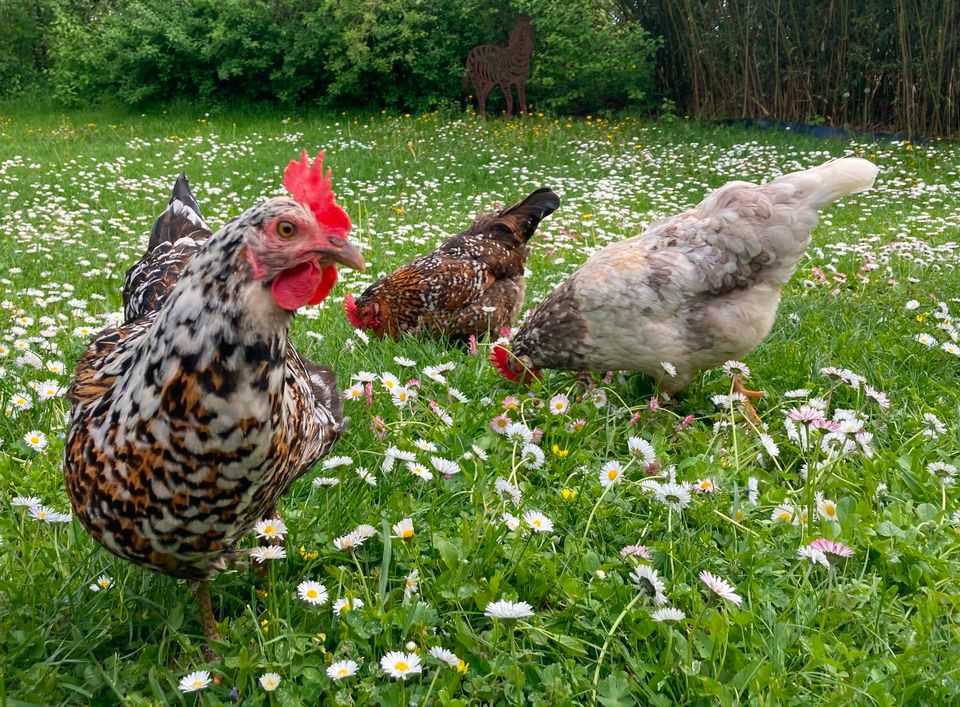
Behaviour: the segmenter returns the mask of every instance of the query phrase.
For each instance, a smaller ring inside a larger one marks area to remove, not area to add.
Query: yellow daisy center
[[[615,480],[619,475],[619,470],[615,469],[611,469],[607,474],[607,478],[610,480]]]
[[[349,672],[346,668],[340,668],[336,673],[340,676],[346,676],[350,673]]]
[[[405,671],[409,670],[409,666],[405,661],[400,661],[395,664],[395,669],[399,671],[405,672]]]
[[[308,598],[315,598],[318,596],[318,592],[314,589],[313,590],[312,588],[307,590],[306,594]]]
[[[413,536],[415,532],[411,529],[404,529],[402,532],[402,537],[405,538],[409,538]]]

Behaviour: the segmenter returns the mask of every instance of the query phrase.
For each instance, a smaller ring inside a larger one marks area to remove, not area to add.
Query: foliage
[[[534,116],[522,121],[313,114],[137,114],[30,110],[0,103],[0,262],[5,290],[0,315],[0,690],[11,704],[206,704],[267,702],[257,676],[272,670],[283,676],[274,701],[281,704],[516,704],[518,690],[529,704],[950,704],[959,692],[960,606],[954,586],[960,567],[960,489],[929,472],[929,464],[960,462],[955,298],[960,282],[956,146],[814,141],[803,136],[616,120],[564,121]],[[369,372],[419,380],[413,404],[397,408],[380,379],[346,404],[352,423],[333,451],[351,462],[311,471],[281,502],[288,559],[274,561],[265,575],[242,566],[213,582],[223,661],[206,662],[195,604],[187,586],[112,557],[76,523],[39,522],[13,498],[32,495],[59,511],[69,510],[60,470],[66,399],[40,393],[49,379],[65,385],[91,333],[115,320],[125,269],[138,258],[175,175],[186,169],[209,224],[219,226],[280,187],[281,166],[301,148],[327,150],[327,162],[370,267],[365,274],[344,270],[332,300],[295,318],[291,338],[310,358],[334,367],[343,390]],[[645,223],[688,207],[731,178],[755,181],[851,152],[867,156],[882,167],[876,188],[827,209],[796,275],[785,287],[774,330],[748,360],[753,386],[767,392],[756,405],[778,450],[773,454],[735,406],[711,398],[731,390],[721,370],[699,375],[674,408],[650,409],[651,386],[642,376],[581,378],[553,371],[528,394],[495,375],[483,356],[441,341],[364,339],[346,323],[340,299],[465,226],[476,213],[545,185],[555,187],[563,201],[532,242],[526,303],[538,303],[597,246],[641,232]],[[852,450],[836,457],[787,435],[784,414],[805,402],[863,421]],[[670,510],[651,495],[648,474],[673,468],[678,481],[713,480],[715,493],[695,493],[682,513]],[[522,445],[492,431],[490,418],[501,413],[542,432],[543,465],[530,469]],[[670,603],[687,614],[680,622],[660,622],[630,573],[639,566],[657,570]],[[457,461],[461,472],[424,482],[401,463],[382,471],[391,445],[429,465],[431,455]],[[425,670],[402,683],[386,677],[378,660],[412,641]],[[851,546],[855,556],[816,566],[796,552],[819,535]],[[501,514],[540,510],[554,521],[552,533],[510,532]],[[483,615],[495,598],[528,601],[535,614],[512,625]],[[713,596],[698,577],[702,569],[725,577],[744,599],[739,607]],[[890,397],[887,410],[865,388],[820,373],[830,365],[852,369]],[[364,522],[378,531],[353,554],[338,551],[331,542]],[[303,579],[323,582],[331,596],[322,607],[302,602],[295,589]],[[205,668],[217,679],[199,694],[181,695],[179,678]],[[357,676],[334,683],[326,674],[331,661],[348,658],[361,663]],[[630,455],[629,437],[645,438],[657,453],[654,467]],[[603,489],[598,471],[610,459],[624,463],[623,481]],[[463,659],[465,672],[446,667],[427,653],[441,645]],[[772,519],[781,504],[807,511],[807,524]],[[519,505],[495,490],[496,479],[514,479],[522,495]],[[836,503],[836,519],[813,515],[819,493]],[[362,598],[363,608],[334,616],[333,599]],[[46,449],[31,450],[24,439],[33,429],[47,434]],[[565,394],[570,408],[554,416],[542,402]],[[409,516],[416,533],[401,540],[390,526]],[[653,559],[620,554],[625,545],[646,544]],[[34,407],[7,415],[17,393],[26,393]],[[405,578],[418,569],[419,593],[404,597]],[[107,590],[90,589],[102,574],[114,580]],[[337,486],[313,486],[316,477],[337,478]]]
[[[50,8],[46,0],[0,0],[0,15],[3,19],[4,25],[0,34],[0,95],[16,95],[24,92],[38,84],[46,62],[46,45],[48,38],[45,28],[50,24]]]

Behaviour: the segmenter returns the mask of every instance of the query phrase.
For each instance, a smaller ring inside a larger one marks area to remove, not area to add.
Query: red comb
[[[510,354],[507,348],[499,344],[494,346],[491,352],[490,359],[491,363],[496,367],[502,376],[515,383],[521,383],[517,375],[510,367]]]
[[[343,209],[335,203],[335,196],[331,186],[331,171],[323,172],[323,160],[324,154],[321,150],[311,166],[305,150],[302,150],[300,161],[291,160],[284,173],[284,186],[294,199],[310,209],[319,223],[335,236],[345,238],[352,227],[349,217]]]
[[[357,329],[362,329],[362,322],[359,317],[356,304],[352,294],[348,293],[345,298],[344,305],[346,316],[352,326]]]

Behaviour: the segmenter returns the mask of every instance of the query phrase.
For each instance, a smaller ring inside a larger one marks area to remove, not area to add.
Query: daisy
[[[830,564],[824,552],[812,546],[801,546],[797,552],[799,558],[809,560],[813,564],[819,564],[825,567],[829,568]]]
[[[533,530],[540,533],[553,531],[554,527],[552,520],[542,513],[535,510],[531,510],[523,513],[522,520]]]
[[[113,586],[113,579],[105,575],[101,575],[93,584],[89,585],[89,590],[96,592],[105,591]]]
[[[504,435],[514,442],[522,445],[531,443],[533,440],[533,433],[528,426],[521,422],[516,422],[508,425],[503,432]]]
[[[952,355],[960,357],[960,346],[952,342],[944,342],[941,346],[942,350]]]
[[[512,423],[511,419],[507,416],[506,412],[495,417],[490,421],[490,425],[493,430],[499,434],[505,435],[507,429]]]
[[[891,406],[889,398],[885,393],[874,388],[868,385],[864,385],[864,389],[868,397],[872,399],[877,403],[881,410],[889,410]]]
[[[405,577],[404,590],[404,597],[407,598],[418,592],[419,584],[419,569],[414,569]]]
[[[328,470],[343,466],[351,465],[354,463],[352,458],[348,456],[333,456],[325,459],[322,464],[322,469]]]
[[[351,533],[362,541],[361,542],[373,537],[377,535],[377,530],[372,524],[360,524]]]
[[[694,484],[694,490],[701,493],[714,493],[718,490],[714,481],[710,477],[696,481]]]
[[[576,433],[582,431],[586,426],[586,420],[582,418],[578,418],[573,421],[567,425],[567,431],[572,433]]]
[[[929,473],[939,479],[944,486],[948,486],[953,485],[955,477],[957,473],[957,469],[955,465],[939,461],[928,463],[927,469]]]
[[[71,518],[70,514],[60,513],[49,507],[40,505],[36,506],[32,506],[28,508],[29,513],[32,518],[40,522],[57,523],[69,522]]]
[[[676,367],[671,363],[663,360],[660,364],[662,368],[671,378],[676,377],[677,373]]]
[[[342,393],[345,400],[361,400],[364,396],[364,389],[361,384],[356,384],[347,389]]]
[[[505,411],[509,411],[518,409],[519,405],[518,399],[514,396],[506,396],[502,401],[502,407]]]
[[[56,375],[59,375],[64,373],[66,369],[64,361],[54,360],[46,362],[45,367],[47,371]]]
[[[351,552],[362,545],[364,541],[353,533],[351,533],[339,537],[333,540],[333,544],[336,549],[346,552]]]
[[[552,415],[560,415],[566,412],[569,407],[569,401],[566,395],[559,394],[552,397],[549,403],[549,408]]]
[[[415,533],[412,518],[405,518],[392,526],[392,529],[394,533],[394,537],[402,539],[409,539],[413,537]]]
[[[770,457],[775,458],[779,456],[779,449],[771,436],[767,433],[761,432],[758,436],[763,447],[766,452]]]
[[[331,664],[326,670],[327,675],[334,681],[350,677],[356,674],[359,666],[355,661],[347,659],[347,660],[338,661]]]
[[[750,504],[756,505],[759,497],[758,486],[758,479],[755,477],[748,477],[748,500]]]
[[[437,445],[430,441],[419,438],[414,441],[414,445],[420,449],[427,452],[434,452],[434,453],[438,451]]]
[[[780,521],[790,523],[795,523],[795,509],[788,505],[781,504],[775,508],[771,515],[771,521]]]
[[[468,396],[458,389],[452,386],[448,386],[447,391],[450,397],[462,403],[468,403],[469,401]]]
[[[471,444],[471,448],[476,457],[482,461],[488,461],[488,455],[486,451],[482,448],[475,444]]]
[[[400,382],[397,377],[390,373],[385,373],[381,375],[380,379],[387,391],[391,393],[400,386]]]
[[[271,545],[267,546],[258,546],[250,550],[250,555],[258,564],[262,564],[267,560],[281,559],[286,558],[286,553],[284,548],[279,545]]]
[[[663,581],[659,576],[657,570],[647,565],[640,564],[630,573],[630,577],[637,586],[640,592],[654,601],[658,606],[666,603],[667,599],[665,595],[665,585]]]
[[[804,398],[808,397],[811,393],[811,391],[804,388],[787,391],[784,393],[784,397],[789,399]]]
[[[917,342],[929,348],[937,347],[938,341],[933,337],[926,333],[921,333],[916,336],[915,339]]]
[[[48,444],[48,438],[44,433],[36,430],[31,430],[22,438],[29,448],[35,451],[40,452],[44,451]]]
[[[511,514],[505,512],[502,516],[502,520],[506,525],[509,531],[514,532],[521,526],[521,520]]]
[[[514,485],[508,481],[498,477],[495,483],[495,488],[498,495],[502,499],[510,498],[515,505],[519,505],[522,499],[521,491]]]
[[[416,391],[406,386],[398,386],[391,391],[391,397],[395,406],[401,408],[409,404],[416,395]]]
[[[400,356],[396,356],[392,359],[396,364],[405,367],[413,367],[417,365],[416,361],[405,357]]]
[[[630,437],[627,442],[628,444],[628,450],[631,455],[643,461],[644,464],[648,466],[656,462],[656,453],[654,448],[647,440],[637,437]]]
[[[626,545],[619,551],[622,558],[631,557],[637,557],[649,561],[653,561],[653,554],[645,545]]]
[[[13,410],[15,415],[20,412],[30,410],[33,406],[33,400],[26,393],[20,392],[15,392],[11,397],[9,402]]]
[[[814,540],[810,543],[810,547],[818,550],[828,555],[834,555],[838,557],[853,557],[854,551],[842,543],[835,541],[826,540],[821,538]]]
[[[655,497],[662,503],[670,509],[681,513],[691,502],[691,496],[689,492],[683,485],[673,482],[669,482],[664,484],[660,484],[654,489]]]
[[[264,690],[268,692],[271,692],[277,689],[281,681],[281,676],[276,673],[268,672],[259,677],[259,681]]]
[[[725,580],[705,570],[700,572],[699,577],[707,586],[712,591],[718,596],[738,606],[742,603],[742,598],[735,592],[735,587]]]
[[[622,465],[616,461],[607,461],[600,470],[600,483],[601,487],[605,488],[620,482],[622,478],[623,470]]]
[[[826,520],[833,521],[839,521],[837,506],[832,500],[821,498],[817,502],[816,507],[817,513]]]
[[[488,603],[483,613],[487,616],[498,619],[517,619],[530,617],[534,613],[531,605],[526,602],[517,602],[506,600],[500,600]]]
[[[410,461],[406,463],[406,465],[410,473],[426,481],[433,480],[433,473],[429,471],[426,467],[418,462]]]
[[[199,691],[207,687],[210,683],[211,679],[209,671],[196,671],[190,673],[179,680],[179,689],[184,693]]]
[[[52,380],[48,380],[39,384],[37,390],[37,394],[40,401],[46,401],[56,397],[62,396],[66,392],[66,388],[60,386],[59,382]]]
[[[439,457],[433,456],[430,460],[432,465],[437,472],[448,477],[458,473],[462,470],[456,462]]]
[[[907,311],[914,311],[920,307],[920,302],[914,299],[910,299],[912,300],[907,301],[904,306]]]
[[[40,506],[41,502],[39,498],[34,496],[16,496],[11,499],[11,505],[13,506],[30,508]]]
[[[738,375],[745,379],[750,377],[750,369],[742,362],[734,360],[729,360],[722,364],[722,369],[728,376],[732,378]]]
[[[278,518],[260,520],[254,527],[254,531],[257,537],[269,539],[277,539],[282,540],[288,531],[284,521]]]
[[[318,582],[310,580],[303,580],[297,587],[297,592],[302,600],[314,606],[321,606],[328,600],[328,593],[326,587],[322,584]]]
[[[592,402],[597,409],[601,409],[606,406],[608,401],[606,392],[602,389],[598,389],[593,392],[591,399]]]
[[[317,477],[312,481],[312,485],[317,488],[325,486],[335,486],[340,483],[340,479],[336,477]]]
[[[351,380],[355,380],[363,384],[368,383],[373,383],[377,378],[376,374],[366,371],[361,370],[351,376]]]
[[[652,620],[659,622],[681,621],[686,618],[686,614],[682,610],[671,607],[662,607],[653,611],[650,615]]]
[[[545,458],[544,452],[537,446],[533,444],[525,444],[521,451],[521,462],[525,468],[533,470],[539,469],[544,464]]]
[[[412,652],[406,653],[399,651],[390,651],[380,661],[381,668],[392,678],[397,679],[406,680],[408,676],[421,673],[422,669],[419,656]]]
[[[360,479],[372,486],[377,486],[377,481],[376,477],[369,472],[366,468],[362,467],[357,467],[355,470]]]
[[[451,668],[458,668],[461,659],[453,652],[438,646],[436,646],[431,648],[429,652],[431,656],[446,664]]]
[[[346,598],[340,598],[335,601],[332,606],[332,610],[335,615],[339,616],[344,612],[361,609],[365,603],[359,598],[350,599]]]

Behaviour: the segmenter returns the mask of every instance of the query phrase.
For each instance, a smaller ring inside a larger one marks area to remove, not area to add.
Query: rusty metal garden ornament
[[[527,16],[520,16],[510,35],[507,47],[496,45],[478,45],[471,50],[466,61],[466,73],[463,79],[464,89],[471,81],[477,97],[479,115],[485,117],[485,105],[487,96],[495,85],[499,85],[506,99],[506,116],[511,117],[513,110],[513,100],[511,86],[516,84],[520,111],[526,114],[525,86],[530,70],[530,60],[533,48],[533,28]]]

